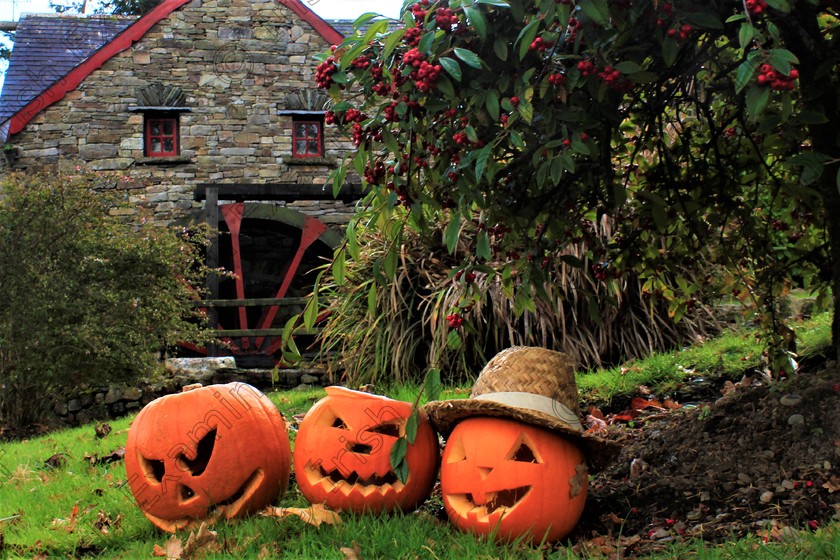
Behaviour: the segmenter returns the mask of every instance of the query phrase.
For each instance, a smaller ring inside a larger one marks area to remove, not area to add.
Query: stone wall
[[[314,160],[292,160],[292,117],[281,112],[293,109],[323,110],[324,95],[314,87],[315,54],[325,51],[330,45],[308,24],[276,0],[193,0],[154,26],[139,42],[104,63],[63,99],[43,110],[20,132],[8,140],[17,150],[16,168],[33,168],[60,164],[80,165],[90,170],[116,172],[125,183],[136,187],[127,192],[141,214],[161,223],[171,223],[187,216],[199,218],[202,203],[194,201],[194,186],[200,183],[291,183],[321,185],[352,145],[329,125],[325,129],[325,158]],[[186,96],[186,112],[180,113],[181,156],[166,158],[144,158],[143,114],[129,110],[140,105],[136,89],[156,85],[180,88]],[[330,224],[345,224],[352,210],[347,204],[331,200],[293,203],[288,205]]]
[[[55,418],[59,423],[74,426],[94,421],[120,417],[137,411],[156,398],[181,391],[184,386],[199,383],[206,385],[235,382],[245,382],[265,391],[271,390],[306,389],[322,386],[330,382],[325,371],[320,369],[286,369],[273,372],[269,370],[245,370],[237,368],[232,357],[218,358],[168,360],[165,374],[158,378],[133,385],[120,385],[80,388],[68,398],[59,402],[54,408]]]

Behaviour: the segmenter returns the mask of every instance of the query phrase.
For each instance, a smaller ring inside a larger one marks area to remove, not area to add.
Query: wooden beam
[[[264,328],[262,329],[223,329],[215,331],[214,334],[217,338],[229,338],[254,337],[283,336],[284,328]],[[304,335],[308,334],[313,335],[318,333],[321,329],[312,329],[308,330],[302,329],[297,329],[291,334],[296,335]]]
[[[208,189],[217,189],[218,195],[218,200],[235,201],[260,201],[273,200],[290,202],[300,200],[332,200],[351,201],[360,199],[364,194],[361,184],[346,183],[335,198],[330,185],[321,185],[290,183],[257,184],[247,183],[221,184],[205,184],[197,184],[193,197],[197,201],[207,200]]]
[[[207,249],[206,264],[210,269],[217,269],[219,266],[219,237],[218,233],[219,219],[218,194],[217,189],[212,187],[207,190],[207,200],[205,206],[206,220],[208,224],[213,230],[211,242]],[[213,300],[219,299],[219,275],[211,271],[207,278],[207,283],[208,299]],[[215,329],[219,326],[218,319],[218,314],[214,308],[208,308],[208,321],[211,329]],[[207,345],[207,354],[212,357],[217,355],[218,349],[216,345],[211,343]]]
[[[249,307],[272,306],[274,305],[281,306],[306,305],[308,299],[304,297],[290,297],[286,298],[252,298],[239,300],[217,299],[191,302],[194,307],[206,307],[210,308],[229,307]]]

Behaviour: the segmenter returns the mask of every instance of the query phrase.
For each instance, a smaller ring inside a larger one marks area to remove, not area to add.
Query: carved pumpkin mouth
[[[492,515],[504,516],[515,508],[531,491],[532,486],[527,485],[494,492],[487,493],[484,503],[478,504],[471,493],[456,495],[449,495],[453,506],[462,516],[475,516],[482,520],[486,520]]]
[[[339,468],[327,470],[321,464],[315,465],[310,462],[306,468],[307,476],[311,484],[319,484],[330,488],[330,490],[341,489],[342,493],[348,494],[352,491],[356,491],[366,496],[378,492],[383,495],[392,490],[399,492],[404,486],[392,470],[383,475],[375,474],[365,477],[352,470],[346,477]]]

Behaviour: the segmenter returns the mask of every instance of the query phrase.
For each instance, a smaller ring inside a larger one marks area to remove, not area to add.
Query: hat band
[[[566,405],[549,397],[527,392],[496,392],[494,393],[487,393],[474,397],[472,399],[489,401],[518,408],[534,410],[549,415],[567,424],[572,428],[583,433],[583,427],[577,414]]]

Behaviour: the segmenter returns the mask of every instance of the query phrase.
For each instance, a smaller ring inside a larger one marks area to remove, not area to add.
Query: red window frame
[[[166,115],[165,116],[156,115],[152,116],[146,116],[145,123],[144,144],[145,142],[145,153],[147,157],[158,157],[175,156],[179,155],[180,143],[179,138],[180,134],[178,117]]]
[[[317,158],[324,157],[323,138],[323,120],[311,119],[294,119],[292,123],[292,154],[294,158]]]

